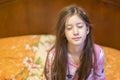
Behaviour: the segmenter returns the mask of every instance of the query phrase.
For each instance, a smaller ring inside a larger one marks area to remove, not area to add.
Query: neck
[[[82,52],[84,44],[83,46],[83,44],[79,45],[73,45],[69,44],[68,47],[68,49],[69,53],[74,54],[80,54]]]

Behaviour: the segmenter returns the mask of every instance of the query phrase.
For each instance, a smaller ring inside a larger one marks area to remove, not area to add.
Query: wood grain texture
[[[62,1],[56,0],[50,0],[52,1],[44,0],[1,0],[0,3],[0,38],[5,37],[22,35],[31,34],[54,34],[55,32],[55,27],[57,19],[58,14],[61,9],[66,6],[72,4],[76,4],[84,8],[88,14],[92,24],[94,27],[93,31],[95,42],[100,44],[103,45],[112,47],[118,49],[120,49],[120,43],[119,45],[120,37],[120,26],[119,18],[120,20],[120,7],[118,7],[119,3],[119,0],[118,1],[116,0],[60,0]],[[117,4],[115,5],[112,4]]]

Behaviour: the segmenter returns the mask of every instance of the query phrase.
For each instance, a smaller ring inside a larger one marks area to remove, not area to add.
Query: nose
[[[79,33],[78,29],[75,27],[73,29],[73,35],[78,35]]]

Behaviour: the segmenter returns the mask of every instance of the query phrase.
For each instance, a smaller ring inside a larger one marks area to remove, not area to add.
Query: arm
[[[99,60],[97,62],[97,66],[96,66],[94,79],[97,80],[106,80],[104,73],[104,53],[101,48],[100,54],[97,60]]]

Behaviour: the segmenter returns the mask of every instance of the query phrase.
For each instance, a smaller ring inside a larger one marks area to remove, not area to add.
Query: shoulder
[[[100,65],[104,64],[104,51],[103,50],[99,45],[95,44],[94,43],[94,48],[96,55],[97,60],[97,64]]]
[[[96,57],[99,58],[104,56],[104,54],[103,50],[98,44],[94,44],[94,50],[96,54]]]
[[[93,46],[96,53],[100,53],[102,49],[98,44],[94,44]]]
[[[51,56],[55,55],[55,48],[53,48],[49,51],[48,55]]]
[[[52,48],[48,53],[48,59],[51,63],[53,61],[55,53],[55,48]]]

